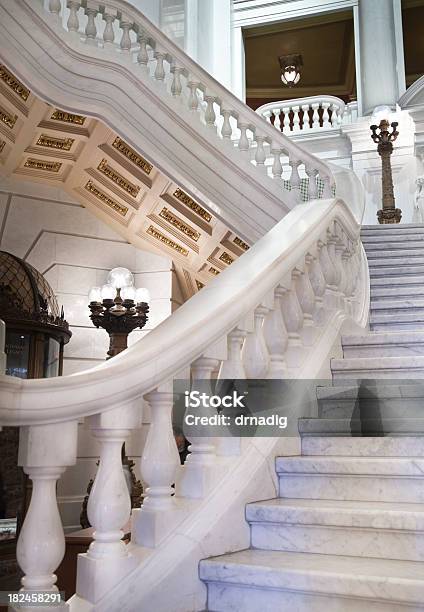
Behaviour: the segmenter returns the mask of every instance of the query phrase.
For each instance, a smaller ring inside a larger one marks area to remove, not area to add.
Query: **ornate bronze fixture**
[[[149,299],[148,291],[142,288],[135,290],[133,276],[130,271],[124,268],[114,268],[108,276],[108,283],[101,287],[93,287],[89,294],[89,308],[91,312],[90,318],[95,326],[106,330],[110,338],[110,345],[107,353],[109,359],[127,348],[128,335],[136,328],[143,328],[147,321],[149,309],[148,303]]]
[[[289,87],[292,87],[298,83],[300,79],[300,70],[303,65],[303,59],[301,54],[291,54],[289,55],[281,56],[278,58],[279,60],[281,71],[281,79],[283,83]]]
[[[397,130],[398,123],[393,121],[390,125],[388,120],[384,119],[380,121],[379,126],[375,125],[370,126],[372,133],[371,137],[374,142],[378,144],[377,150],[382,162],[382,209],[377,211],[378,220],[380,224],[391,224],[400,222],[402,215],[401,209],[395,207],[395,202],[391,163],[391,155],[393,151],[393,143],[396,139],[399,133]],[[390,126],[392,129],[391,133],[389,130]]]

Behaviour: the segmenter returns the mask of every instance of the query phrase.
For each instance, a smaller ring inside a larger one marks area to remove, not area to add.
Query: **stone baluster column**
[[[284,290],[280,296],[283,319],[288,333],[288,344],[285,358],[289,368],[296,368],[300,366],[306,354],[306,350],[303,344],[300,333],[303,326],[303,313],[297,295],[295,286],[294,277],[290,274],[289,278],[282,281],[281,286]]]
[[[309,276],[306,271],[305,260],[298,263],[298,265],[293,274],[297,296],[303,315],[303,326],[300,333],[304,346],[312,346],[316,339],[319,331],[315,324],[313,317],[315,310],[315,295],[310,282]]]
[[[102,13],[102,17],[105,22],[105,26],[103,34],[103,44],[105,48],[113,48],[115,40],[115,33],[113,25],[115,21],[118,17],[118,11],[106,7]]]
[[[300,108],[298,105],[292,107],[293,115],[293,132],[295,132],[295,133],[300,131],[300,118],[299,114]]]
[[[254,310],[254,328],[253,332],[249,333],[246,339],[243,350],[243,361],[247,379],[261,379],[266,378],[269,367],[269,356],[267,347],[265,341],[263,330],[264,320],[270,309],[266,305],[262,304]]]
[[[287,365],[285,359],[285,355],[288,345],[288,334],[282,314],[281,305],[281,301],[286,289],[282,287],[278,286],[274,291],[274,306],[269,312],[265,319],[263,330],[266,345],[269,353],[270,363],[268,374],[268,378],[273,379],[285,378],[287,375]]]
[[[85,11],[88,19],[85,30],[85,41],[88,45],[95,46],[97,45],[97,28],[96,24],[95,19],[99,11],[99,3],[91,0],[87,0]]]
[[[313,111],[312,118],[312,129],[320,128],[319,110],[318,110],[320,106],[319,103],[313,103],[311,106]]]
[[[69,32],[76,36],[78,35],[79,29],[79,21],[78,12],[81,6],[81,1],[68,0],[66,5],[70,11],[67,22],[67,27]]]
[[[326,283],[320,261],[320,252],[323,246],[322,241],[318,241],[317,248],[317,255],[316,257],[310,254],[306,256],[307,265],[310,282],[315,295],[315,305],[314,319],[319,326],[321,326],[326,322],[328,313],[324,306],[324,298],[326,287]]]

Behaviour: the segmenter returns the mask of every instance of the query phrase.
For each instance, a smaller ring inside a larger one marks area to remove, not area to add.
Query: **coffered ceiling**
[[[250,247],[221,222],[162,173],[99,120],[54,108],[37,98],[5,66],[0,66],[0,175],[45,183],[61,188],[122,235],[129,242],[142,249],[159,252],[172,258],[185,299],[194,294]]]

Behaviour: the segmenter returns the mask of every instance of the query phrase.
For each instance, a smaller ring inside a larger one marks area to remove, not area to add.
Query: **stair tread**
[[[411,356],[363,357],[349,357],[342,359],[331,359],[331,366],[332,370],[337,369],[348,369],[352,367],[364,368],[369,369],[373,368],[378,369],[385,367],[410,367],[413,365],[423,367],[424,365],[424,356],[418,355]],[[385,315],[381,315],[382,318]]]
[[[366,334],[355,334],[342,336],[342,346],[349,346],[376,345],[384,344],[417,343],[424,342],[424,332],[416,331],[408,331],[402,332],[396,331],[398,332],[373,332]]]
[[[347,456],[320,456],[309,455],[294,457],[280,457],[276,459],[276,471],[278,475],[313,475],[318,476],[339,475],[357,475],[373,477],[378,476],[395,476],[424,477],[424,462],[422,457],[391,457]],[[336,421],[343,419],[325,419],[315,418],[316,422],[323,422],[327,420]]]

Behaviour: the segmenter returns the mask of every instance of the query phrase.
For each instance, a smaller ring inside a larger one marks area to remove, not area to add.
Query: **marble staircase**
[[[343,337],[343,359],[332,360],[333,386],[317,388],[318,419],[300,419],[299,428],[302,440],[302,456],[276,458],[276,471],[279,483],[279,498],[247,504],[246,519],[250,526],[252,548],[200,561],[200,576],[208,588],[208,611],[213,612],[366,612],[424,612],[424,437],[416,434],[423,428],[424,384],[410,381],[424,376],[424,225],[364,227],[362,236],[371,271],[371,304],[370,331],[362,336]]]

